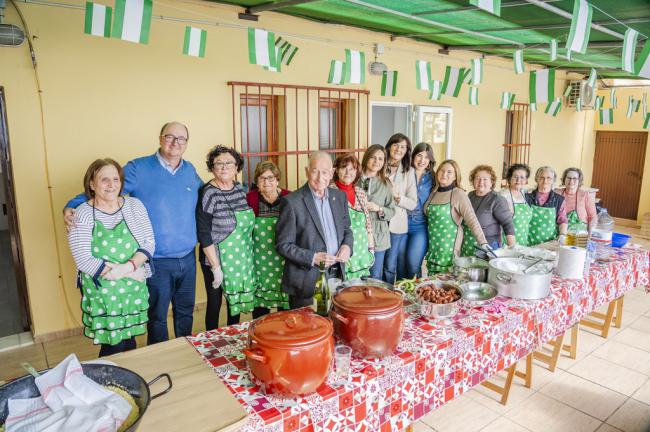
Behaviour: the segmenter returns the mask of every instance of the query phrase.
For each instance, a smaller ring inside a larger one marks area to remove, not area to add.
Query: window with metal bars
[[[241,153],[244,159],[244,169],[242,173],[242,183],[252,185],[255,167],[260,161],[269,160],[275,162],[282,174],[281,186],[293,190],[305,182],[304,170],[310,153],[319,150],[331,153],[333,158],[339,153],[354,152],[359,158],[367,147],[369,123],[369,92],[365,90],[244,82],[229,82],[232,94],[233,126],[234,148]]]
[[[530,141],[532,120],[529,105],[524,103],[514,103],[511,109],[506,112],[506,126],[504,142],[503,146],[504,150],[502,170],[502,178],[505,178],[507,171],[511,165],[518,163],[529,164],[531,142]]]

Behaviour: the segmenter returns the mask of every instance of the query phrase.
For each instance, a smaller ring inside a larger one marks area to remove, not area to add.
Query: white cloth
[[[107,389],[85,376],[76,355],[71,354],[52,370],[35,379],[35,383],[41,394],[39,398],[8,400],[8,416],[5,424],[7,432],[34,432],[38,431],[51,432],[76,431],[101,432],[115,432],[129,415],[131,406],[123,397]]]

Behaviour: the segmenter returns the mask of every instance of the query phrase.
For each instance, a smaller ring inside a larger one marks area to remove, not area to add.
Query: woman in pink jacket
[[[580,188],[582,186],[584,177],[582,171],[578,168],[572,167],[564,170],[562,177],[562,184],[565,188],[559,188],[555,191],[564,197],[568,221],[568,229],[591,230],[597,221],[597,215],[594,198],[593,194]]]

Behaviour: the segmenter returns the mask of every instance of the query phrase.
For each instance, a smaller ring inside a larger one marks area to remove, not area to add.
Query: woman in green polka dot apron
[[[126,277],[121,279],[109,281],[100,276],[95,283],[92,275],[80,273],[82,294],[81,305],[85,336],[92,338],[95,344],[103,344],[114,345],[138,335],[144,334],[146,329],[149,293],[145,282],[136,280]],[[139,245],[123,219],[112,229],[107,229],[100,221],[95,219],[93,206],[93,217],[94,223],[91,246],[93,257],[101,259],[108,263],[126,264],[137,251]]]
[[[527,203],[515,203],[513,197],[513,223],[515,230],[515,236],[517,244],[524,246],[529,246],[529,234],[530,226],[533,215],[533,208]],[[511,197],[512,199],[512,193],[510,190]]]
[[[553,191],[553,184],[557,176],[555,171],[552,167],[544,166],[537,169],[535,180],[537,184],[537,188],[530,193],[526,194],[526,202],[532,206],[532,215],[529,232],[529,246],[535,246],[539,244],[557,239],[559,234],[566,234],[566,223],[564,222],[558,225],[558,221],[566,218],[566,214],[562,217],[564,206],[564,197]],[[545,198],[545,202],[540,200]]]
[[[233,232],[218,245],[222,270],[224,275],[223,287],[231,316],[243,313],[252,312],[255,304],[255,292],[257,284],[254,270],[253,245],[253,232],[256,220],[253,209],[235,211],[236,226]]]
[[[568,229],[577,232],[583,232],[588,231],[588,227],[587,223],[583,222],[580,218],[577,212],[578,200],[578,193],[576,190],[575,197],[575,207],[572,211],[567,214],[568,224]]]
[[[366,217],[364,212],[353,209],[348,202],[348,207],[354,241],[353,253],[345,266],[345,279],[348,280],[364,277],[370,275],[370,269],[374,263],[374,255],[369,249],[369,238],[366,226]]]
[[[450,202],[442,204],[429,204],[427,207],[427,213],[429,244],[428,251],[426,257],[428,274],[440,273],[448,271],[453,265],[454,253],[454,247],[458,231],[458,227],[452,217],[451,196],[453,196],[453,190],[450,195]]]
[[[468,225],[464,222],[462,223],[463,235],[463,241],[461,245],[461,256],[467,257],[468,256],[475,256],[475,252],[476,250],[474,246],[478,244],[477,240]]]
[[[556,210],[552,207],[542,207],[535,205],[532,206],[532,214],[528,238],[530,246],[534,246],[557,238]]]
[[[278,218],[277,216],[269,216],[265,217],[256,217],[253,234],[254,254],[254,264],[258,286],[256,293],[255,307],[289,309],[288,294],[281,291],[281,280],[285,261],[283,257],[279,255],[275,247],[275,229]]]

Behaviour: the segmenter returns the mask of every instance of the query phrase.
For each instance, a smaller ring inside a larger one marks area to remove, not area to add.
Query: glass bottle
[[[331,294],[328,286],[327,279],[325,271],[325,265],[322,261],[319,266],[320,275],[315,284],[314,298],[316,309],[316,313],[322,316],[328,316],[331,299]]]

